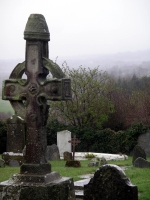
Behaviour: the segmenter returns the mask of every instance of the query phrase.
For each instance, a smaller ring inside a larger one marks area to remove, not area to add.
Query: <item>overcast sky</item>
[[[43,14],[49,27],[50,35],[49,50],[50,52],[49,57],[52,59],[58,57],[64,57],[89,54],[107,54],[121,52],[143,50],[150,49],[150,0],[0,0],[0,59],[16,59],[25,57],[25,41],[23,38],[23,34],[27,20],[30,14],[35,13]]]

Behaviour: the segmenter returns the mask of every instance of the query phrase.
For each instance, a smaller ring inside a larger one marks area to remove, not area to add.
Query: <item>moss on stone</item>
[[[70,160],[66,162],[65,167],[81,167],[81,165],[80,161],[74,160]]]

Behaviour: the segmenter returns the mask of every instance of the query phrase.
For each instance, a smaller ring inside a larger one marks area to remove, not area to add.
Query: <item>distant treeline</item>
[[[134,75],[138,76],[136,77],[150,76],[150,61],[146,61],[148,62],[142,62],[139,64],[131,64],[127,63],[115,65],[106,70],[109,75],[117,78],[120,77],[125,78],[129,78],[130,76],[130,78]]]
[[[115,78],[114,80],[116,85],[116,89],[112,92],[110,94],[110,99],[113,103],[115,112],[111,114],[110,113],[109,120],[105,123],[105,127],[108,127],[114,130],[125,130],[125,129],[130,127],[132,124],[137,123],[142,123],[146,125],[150,125],[150,76],[139,77],[135,75],[131,76],[133,77],[119,78]]]

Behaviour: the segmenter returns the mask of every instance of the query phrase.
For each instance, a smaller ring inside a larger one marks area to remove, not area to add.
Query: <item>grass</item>
[[[52,171],[55,171],[59,172],[61,176],[67,177],[70,176],[68,177],[73,177],[74,181],[80,180],[82,179],[78,177],[81,175],[93,173],[96,171],[97,167],[87,167],[87,166],[89,162],[89,160],[80,161],[81,163],[81,167],[79,168],[68,167],[64,167],[66,162],[67,161],[62,160],[60,161],[50,161],[50,162],[52,166]]]
[[[89,162],[88,160],[84,161],[81,161],[81,165],[83,165],[79,168],[65,167],[65,165],[66,161],[62,160],[58,160],[60,161],[50,161],[52,167],[52,171],[54,171],[59,172],[61,176],[66,177],[71,177],[75,180],[74,181],[80,180],[82,179],[77,176],[85,174],[94,173],[96,171],[97,167],[91,167],[93,168],[87,167],[87,166]],[[13,167],[5,166],[5,168],[0,168],[0,182],[7,180],[14,174],[19,173],[20,168],[18,167]]]
[[[0,112],[8,113],[9,112],[14,113],[14,111],[9,101],[3,100],[2,100],[0,96]]]
[[[127,167],[127,169],[125,171],[126,176],[130,179],[132,184],[137,186],[138,188],[139,196],[139,200],[150,200],[150,169],[148,168],[142,168],[144,169],[138,168],[134,168],[132,165],[132,159],[130,156],[128,160],[120,161],[108,161],[108,164],[113,164],[117,165],[121,167]],[[81,164],[81,168],[64,167],[66,162],[63,160],[59,160],[61,161],[50,161],[50,162],[52,166],[52,171],[56,171],[60,173],[61,176],[67,177],[71,177],[75,180],[74,181],[80,180],[79,175],[93,173],[96,171],[97,167],[87,167],[87,166],[90,161],[89,160],[83,161],[82,159]],[[0,182],[7,180],[14,174],[17,173],[19,173],[20,168],[18,167],[11,167],[7,166],[4,168],[0,168]],[[148,160],[150,161],[150,157]]]

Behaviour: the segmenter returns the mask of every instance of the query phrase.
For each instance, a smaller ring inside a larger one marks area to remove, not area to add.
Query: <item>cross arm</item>
[[[66,78],[62,78],[64,79],[56,79],[48,80],[42,85],[40,91],[41,89],[41,93],[38,96],[38,101],[40,102],[43,97],[47,100],[57,101],[64,100],[71,100],[71,80]]]
[[[2,99],[5,100],[22,100],[26,95],[26,93],[24,89],[26,81],[25,79],[11,79],[3,81]]]

